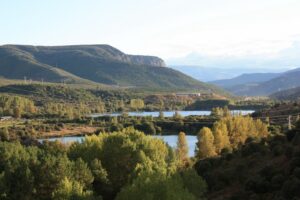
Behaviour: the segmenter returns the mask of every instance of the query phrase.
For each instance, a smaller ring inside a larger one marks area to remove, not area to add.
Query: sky
[[[198,60],[206,57],[215,59],[222,58],[246,59],[266,58],[275,60],[287,53],[294,55],[300,48],[300,0],[41,0],[0,0],[0,44],[60,45],[83,44],[109,44],[127,53],[133,54],[154,55],[161,57],[166,60],[172,62],[177,59],[184,63],[184,59],[193,55],[198,55]],[[197,64],[197,59],[191,64]]]

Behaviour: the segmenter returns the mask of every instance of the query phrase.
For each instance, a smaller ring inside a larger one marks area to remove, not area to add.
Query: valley
[[[133,0],[112,1],[50,0],[0,1],[0,200],[300,200],[300,0],[254,0],[250,1],[234,0],[199,1],[193,0],[157,1]]]
[[[172,194],[183,195],[182,199],[218,199],[219,197],[245,199],[250,195],[272,200],[275,194],[287,198],[297,196],[297,190],[288,189],[289,185],[298,186],[297,172],[292,160],[287,163],[295,172],[282,172],[277,159],[295,159],[295,154],[284,153],[283,148],[289,148],[296,152],[298,148],[290,145],[297,142],[299,122],[298,88],[288,89],[298,84],[298,70],[281,73],[262,73],[244,74],[235,78],[204,83],[168,67],[162,59],[154,56],[134,56],[126,54],[108,45],[81,45],[48,47],[42,46],[6,45],[0,47],[0,146],[0,169],[4,175],[0,178],[0,192],[11,200],[25,195],[23,188],[13,189],[12,182],[17,176],[21,179],[20,184],[28,186],[25,197],[29,199],[48,199],[50,192],[53,199],[60,199],[59,195],[65,194],[64,184],[74,184],[70,187],[81,187],[73,192],[70,198],[111,200],[116,199],[141,199],[142,191],[149,192],[149,187],[160,187],[169,188],[159,195]],[[251,170],[249,162],[257,163],[268,158],[273,165],[271,176],[260,172],[271,167],[266,164],[258,164]],[[44,166],[49,168],[47,177],[53,174],[51,188],[47,178],[40,179],[36,169],[43,171]],[[32,183],[19,172],[21,167],[26,167]],[[18,160],[17,169],[8,166],[13,160]],[[236,179],[232,172],[237,170],[241,179]],[[49,186],[36,192],[34,188],[43,187],[41,183]],[[144,175],[147,180],[152,179],[151,186],[144,182]],[[163,178],[155,181],[156,173]],[[173,192],[174,184],[179,188]],[[135,182],[141,182],[136,189]],[[38,160],[37,164],[29,159]],[[221,171],[219,167],[224,167],[225,171]],[[157,195],[156,189],[152,194]]]

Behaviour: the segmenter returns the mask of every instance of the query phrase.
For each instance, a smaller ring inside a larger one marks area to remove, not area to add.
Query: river
[[[179,114],[184,117],[189,116],[195,115],[196,116],[207,116],[211,114],[211,111],[177,111]],[[128,112],[128,115],[131,116],[147,116],[158,117],[159,115],[159,111],[155,111],[151,112]],[[109,116],[113,117],[122,115],[122,113],[118,112],[120,113],[99,113],[91,114],[90,117],[94,117]],[[241,113],[242,115],[246,115],[251,114],[255,111],[252,110],[231,110],[232,114],[237,114]],[[167,111],[163,111],[164,117],[172,117],[175,113],[176,111]]]
[[[62,142],[62,143],[77,142],[82,142],[83,139],[84,141],[84,136],[67,136],[65,137],[57,137],[45,139],[40,139],[41,142],[45,140],[52,141],[58,140]],[[177,144],[177,135],[165,135],[163,136],[153,136],[161,139],[173,148],[175,148]],[[179,114],[184,117],[189,116],[195,115],[198,116],[206,116],[211,114],[211,111],[178,111]],[[186,136],[188,145],[189,147],[189,156],[194,156],[195,146],[196,146],[197,138],[196,136],[188,136],[190,135]],[[158,117],[160,112],[156,111],[154,112],[128,112],[129,117],[130,116],[147,116]],[[234,114],[239,114],[246,115],[251,114],[255,111],[251,110],[232,110],[234,111],[230,111]],[[108,116],[119,116],[123,114],[121,113],[107,113],[103,114],[94,114],[90,115],[91,117]],[[175,111],[163,111],[165,117],[172,117],[175,113]]]

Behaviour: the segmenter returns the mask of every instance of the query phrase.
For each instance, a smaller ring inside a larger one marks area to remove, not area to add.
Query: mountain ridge
[[[212,81],[208,83],[210,83],[215,84],[222,87],[226,88],[231,87],[236,85],[247,84],[252,84],[264,82],[272,79],[276,77],[280,76],[281,73],[245,73],[231,79],[227,79]]]
[[[252,81],[249,81],[249,78],[245,77],[245,75],[237,77],[234,79],[224,80],[212,82],[211,83],[223,88],[231,92],[236,95],[243,96],[267,96],[280,91],[289,89],[294,88],[300,86],[300,68],[295,68],[295,69],[280,73],[273,73],[258,74],[262,76],[260,77],[256,74],[252,74],[248,75]]]
[[[87,82],[125,87],[158,88],[174,88],[179,90],[186,89],[193,90],[216,91],[220,90],[208,84],[201,82],[186,75],[176,70],[167,67],[162,59],[152,56],[129,55],[109,45],[79,45],[57,46],[43,46],[21,45],[4,45],[0,47],[0,76],[11,79],[23,79],[25,75],[26,78],[39,81],[58,82]]]

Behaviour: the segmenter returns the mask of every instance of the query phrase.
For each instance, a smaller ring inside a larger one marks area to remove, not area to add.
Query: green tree
[[[10,137],[9,138],[9,133],[7,127],[3,127],[5,128],[1,128],[0,131],[0,140],[3,141],[9,141]]]
[[[75,161],[74,166],[74,174],[73,178],[76,180],[84,187],[89,187],[92,182],[93,182],[94,178],[91,171],[90,170],[87,164],[80,158],[79,158]],[[83,188],[85,189],[87,188]]]
[[[103,198],[99,197],[94,197],[92,191],[85,191],[83,186],[78,182],[70,180],[69,179],[65,177],[60,183],[58,188],[52,193],[52,199],[55,200],[100,200]]]
[[[181,175],[176,173],[177,174],[167,175],[159,173],[153,173],[151,174],[142,174],[133,181],[133,183],[123,188],[116,198],[116,200],[141,200],[139,199],[148,200],[162,199],[165,200],[199,200],[204,199],[203,194],[206,189],[206,185],[204,181],[195,173],[191,173],[187,176],[186,174]],[[185,185],[185,181],[189,181],[186,179],[189,178],[194,182],[190,184]]]
[[[109,134],[101,134],[98,136],[87,137],[83,144],[76,143],[71,146],[69,154],[72,159],[81,158],[91,166],[91,163],[96,159],[101,160],[101,165],[107,173],[107,179],[112,188],[112,196],[121,190],[121,188],[143,171],[154,171],[161,170],[167,172],[170,161],[169,160],[170,156],[168,148],[162,140],[150,136],[146,136],[141,132],[137,131],[132,128],[127,128],[127,129]]]

